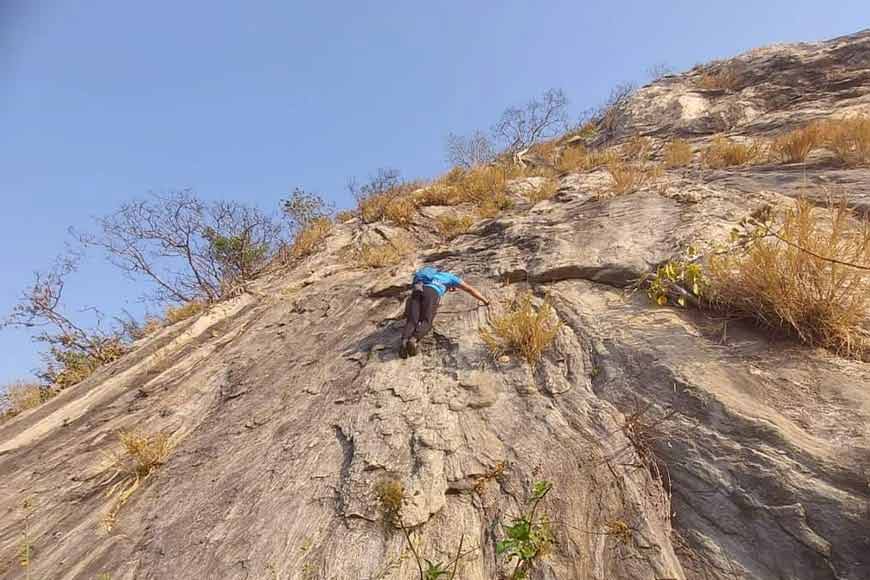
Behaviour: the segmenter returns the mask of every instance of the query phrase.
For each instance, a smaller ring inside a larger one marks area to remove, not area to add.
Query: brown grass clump
[[[411,194],[420,186],[417,182],[409,182],[396,185],[389,189],[358,198],[358,205],[359,215],[365,223],[372,223],[383,219],[387,219],[401,225],[407,225],[416,209],[416,204]]]
[[[192,301],[176,306],[170,306],[166,308],[164,315],[165,321],[169,324],[173,324],[192,317],[204,311],[206,307],[204,303],[197,301]]]
[[[290,248],[290,255],[294,258],[299,259],[313,254],[332,229],[333,223],[327,218],[319,218],[314,220],[306,227],[297,233]]]
[[[614,151],[609,149],[603,150],[589,150],[582,146],[573,146],[564,150],[558,160],[557,169],[562,172],[581,171],[587,171],[604,166],[617,160],[617,156]]]
[[[459,216],[449,215],[445,214],[437,218],[436,223],[439,233],[448,240],[450,240],[468,231],[474,225],[474,220],[471,216],[465,215]]]
[[[455,187],[444,185],[442,182],[438,181],[422,190],[417,194],[416,203],[421,206],[451,206],[461,203],[458,193]]]
[[[5,392],[0,395],[0,416],[6,415],[10,416],[14,416],[40,405],[49,398],[54,393],[37,383],[22,381],[17,381],[5,386]]]
[[[133,431],[123,431],[118,434],[122,450],[113,454],[109,477],[102,484],[111,485],[106,496],[116,498],[103,520],[103,525],[110,531],[114,525],[118,512],[143,482],[166,460],[172,449],[169,436],[163,433],[150,434]]]
[[[647,160],[650,155],[652,147],[652,143],[649,138],[635,135],[620,147],[623,158],[630,160]]]
[[[546,179],[536,185],[527,189],[523,194],[530,202],[535,203],[551,198],[555,195],[559,188],[559,182],[554,179]]]
[[[665,146],[664,157],[664,163],[666,168],[674,168],[681,167],[691,164],[693,157],[693,151],[691,146],[687,141],[680,139],[674,139]]]
[[[469,169],[455,168],[418,193],[417,202],[421,205],[455,205],[467,203],[475,206],[478,214],[482,217],[493,218],[503,210],[514,206],[513,202],[506,192],[508,180],[522,176],[522,169],[512,166],[486,165]]]
[[[870,118],[862,116],[852,118],[839,120],[830,120],[820,125],[821,138],[827,148],[833,152],[839,161],[848,167],[870,166]]]
[[[534,366],[538,363],[543,353],[551,344],[557,335],[561,326],[553,308],[546,302],[537,308],[533,305],[531,293],[526,293],[514,299],[508,306],[506,311],[494,317],[491,323],[491,330],[481,330],[481,338],[495,357],[513,352],[522,357],[529,365]]]
[[[744,165],[756,161],[761,157],[762,153],[761,147],[756,143],[749,145],[735,142],[725,137],[719,136],[711,143],[703,153],[702,158],[706,165],[715,169],[727,167]]]
[[[788,132],[775,138],[771,144],[771,152],[773,156],[781,161],[788,163],[803,162],[812,150],[821,144],[821,132],[818,124],[812,123],[804,127]]]
[[[381,244],[364,244],[354,253],[353,257],[359,267],[373,269],[396,265],[400,263],[413,251],[413,247],[407,240],[401,239],[396,239],[389,242]]]
[[[637,189],[650,181],[654,173],[636,164],[617,162],[612,162],[605,167],[613,180],[611,191],[618,194],[628,193]]]
[[[818,209],[804,199],[785,212],[780,230],[769,229],[741,255],[730,254],[713,258],[710,263],[710,300],[725,310],[752,317],[766,325],[793,333],[807,344],[821,346],[848,356],[865,356],[870,342],[868,326],[868,308],[870,304],[870,282],[867,271],[843,263],[855,264],[870,268],[870,225],[854,219],[844,202],[828,210]]]
[[[697,80],[697,87],[707,90],[726,90],[730,91],[737,90],[740,84],[740,74],[739,67],[733,64],[723,64],[712,70],[707,70],[703,71]]]

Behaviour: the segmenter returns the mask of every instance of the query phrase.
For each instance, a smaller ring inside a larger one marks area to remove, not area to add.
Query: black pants
[[[406,322],[402,332],[402,341],[413,337],[420,339],[431,330],[439,303],[440,297],[436,290],[425,285],[422,291],[413,290],[407,301],[405,311]]]

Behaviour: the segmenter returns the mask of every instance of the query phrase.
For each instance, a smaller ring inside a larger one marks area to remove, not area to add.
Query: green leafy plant
[[[534,561],[545,553],[552,541],[552,537],[546,516],[538,518],[536,514],[539,504],[553,488],[552,482],[541,480],[533,484],[529,501],[530,505],[528,512],[512,520],[509,526],[505,526],[506,537],[497,543],[496,548],[497,554],[506,556],[509,563],[516,559],[516,564],[509,580],[521,580],[528,577],[528,572]]]
[[[387,478],[378,483],[375,490],[386,520],[391,522],[403,532],[408,546],[413,556],[418,569],[420,580],[438,580],[449,574],[449,580],[453,580],[457,572],[459,561],[463,555],[462,550],[464,539],[464,534],[460,540],[456,556],[453,560],[445,564],[440,561],[432,561],[421,557],[410,536],[410,531],[405,524],[401,514],[401,508],[405,499],[405,491],[403,483],[394,478]],[[449,571],[452,565],[452,572]]]
[[[684,307],[689,302],[697,304],[697,300],[702,296],[708,285],[707,281],[695,250],[690,247],[684,259],[672,260],[657,268],[656,272],[649,285],[647,293],[650,300],[659,305],[666,305],[670,302]]]

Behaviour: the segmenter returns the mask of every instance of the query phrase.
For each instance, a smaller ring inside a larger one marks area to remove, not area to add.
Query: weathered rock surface
[[[555,538],[550,553],[532,569],[532,579],[866,579],[870,572],[870,366],[805,347],[748,325],[711,319],[698,313],[652,306],[630,286],[650,269],[688,246],[723,240],[733,225],[763,204],[782,205],[801,193],[797,176],[784,168],[732,171],[671,172],[654,185],[624,196],[598,196],[601,174],[566,175],[555,198],[531,205],[518,198],[518,207],[441,246],[431,232],[436,209],[426,208],[409,229],[420,250],[415,259],[394,268],[365,273],[349,263],[345,248],[361,239],[387,239],[408,234],[386,225],[339,225],[321,252],[287,270],[264,275],[241,296],[142,341],[135,351],[45,404],[0,426],[0,579],[22,577],[15,558],[23,532],[22,499],[32,495],[33,578],[91,579],[104,572],[118,579],[410,579],[418,573],[403,535],[385,521],[375,490],[387,477],[403,482],[407,498],[401,514],[422,557],[448,562],[464,540],[457,579],[497,579],[510,569],[494,550],[507,521],[522,510],[533,480],[548,479],[555,486],[542,505]],[[493,361],[479,337],[489,314],[466,296],[448,295],[421,356],[401,361],[396,350],[407,278],[419,263],[433,262],[457,272],[497,301],[527,289],[550,301],[563,324],[554,346],[533,371],[516,359]],[[867,51],[870,32],[824,44],[766,49],[741,57],[753,74],[741,92],[762,96],[767,117],[797,123],[821,107],[851,109],[870,92]],[[102,531],[109,452],[117,448],[118,429],[171,432],[175,450],[123,507],[112,532]],[[685,118],[656,108],[661,91],[690,96],[691,76],[668,77],[631,101],[633,133],[647,127],[661,135],[683,131]],[[835,71],[824,95],[771,104],[777,92],[819,75],[818,68]],[[866,201],[868,169],[834,172],[819,166],[807,179],[848,180]],[[651,471],[648,451],[632,443],[641,428],[658,460]],[[777,83],[765,80],[764,67],[787,70]],[[768,128],[757,116],[742,131]],[[693,119],[703,119],[709,110],[698,104]]]

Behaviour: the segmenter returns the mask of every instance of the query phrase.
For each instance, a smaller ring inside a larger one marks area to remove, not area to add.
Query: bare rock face
[[[444,245],[436,241],[432,220],[438,208],[425,208],[406,232],[383,224],[338,226],[320,253],[285,270],[262,276],[244,294],[143,340],[133,352],[49,402],[0,425],[0,579],[22,578],[17,556],[24,537],[32,549],[32,578],[77,579],[269,579],[410,579],[420,575],[406,538],[379,498],[386,481],[400,484],[404,498],[398,514],[421,558],[451,563],[462,544],[456,579],[479,580],[509,577],[514,565],[495,552],[510,520],[525,511],[534,481],[549,480],[554,487],[538,507],[552,537],[547,554],[535,560],[530,579],[864,579],[870,577],[870,366],[779,338],[751,325],[715,320],[693,311],[654,307],[631,287],[644,274],[688,245],[723,240],[734,225],[762,205],[784,205],[800,192],[791,169],[754,168],[731,172],[669,172],[661,182],[618,197],[599,195],[600,174],[564,175],[558,195],[531,206],[516,187],[517,207]],[[455,271],[498,302],[525,290],[550,303],[562,324],[554,344],[534,369],[512,355],[493,360],[479,337],[491,314],[464,295],[448,294],[420,355],[403,361],[396,353],[408,278],[424,262]],[[749,70],[787,68],[786,80],[828,66],[838,75],[823,97],[767,107],[765,115],[798,122],[823,102],[832,114],[867,98],[868,32],[822,44],[766,49],[740,57]],[[172,453],[131,495],[108,532],[102,527],[117,430],[171,433]],[[685,110],[705,119],[691,74],[656,82],[629,102],[634,130],[656,126],[665,135],[685,130]],[[419,253],[400,266],[365,272],[346,257],[353,243],[411,235]],[[769,103],[779,89],[754,71],[740,91]],[[849,183],[868,184],[868,169],[847,171]],[[749,120],[761,106],[753,100],[740,115]],[[668,93],[685,108],[655,104]],[[29,496],[34,505],[26,521],[21,502]],[[763,128],[759,115],[742,126]]]

